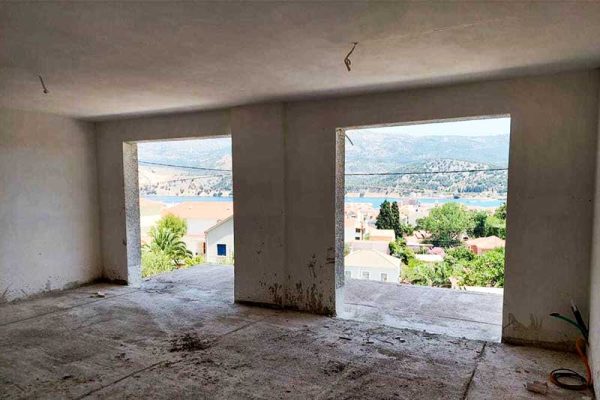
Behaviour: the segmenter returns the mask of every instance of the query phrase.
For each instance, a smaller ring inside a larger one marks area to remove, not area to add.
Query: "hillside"
[[[417,172],[431,172],[473,169],[506,168],[508,162],[509,135],[481,136],[421,136],[399,135],[364,131],[350,136],[353,144],[346,142],[346,173]],[[231,138],[215,139],[156,142],[138,144],[138,155],[140,162],[140,190],[142,194],[201,196],[211,196],[230,192],[232,188],[231,172],[225,171],[209,171],[189,169],[175,166],[232,170]],[[487,172],[448,174],[428,174],[393,176],[347,176],[345,190],[355,192],[396,192],[402,194],[440,192],[453,193],[457,192],[476,193],[486,192],[506,193],[507,171],[491,171]],[[173,167],[152,165],[143,163],[173,164]]]
[[[480,193],[485,192],[506,193],[507,171],[471,172],[440,174],[434,172],[497,168],[497,166],[485,163],[481,163],[449,159],[437,159],[404,164],[387,171],[394,172],[420,173],[415,175],[379,176],[346,176],[346,192],[362,192],[366,191],[377,192],[392,192],[407,195],[411,193],[444,192],[449,193]],[[430,174],[420,174],[423,172],[433,172]]]

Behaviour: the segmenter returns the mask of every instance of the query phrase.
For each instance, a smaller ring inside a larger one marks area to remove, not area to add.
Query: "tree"
[[[442,247],[450,247],[460,242],[460,235],[472,228],[473,223],[468,212],[465,207],[457,203],[451,202],[443,205],[434,207],[430,212],[428,216],[419,220],[419,225],[431,234],[431,240],[434,245]]]
[[[150,235],[153,239],[150,245],[145,247],[149,250],[155,252],[161,251],[170,258],[175,265],[181,264],[184,259],[192,256],[192,253],[187,248],[185,243],[173,232],[169,229],[165,228],[158,228],[151,230]]]
[[[187,231],[187,222],[183,219],[172,214],[168,214],[163,216],[152,229],[158,231],[167,229],[171,231],[177,238],[181,238],[186,235]],[[149,233],[152,235],[152,232]]]
[[[473,237],[482,237],[486,236],[487,232],[486,233],[488,214],[484,211],[475,211],[472,213],[473,225],[468,234]]]
[[[394,229],[394,222],[393,224],[394,218],[392,208],[390,203],[385,199],[380,206],[380,210],[375,223],[377,229]]]
[[[507,214],[507,206],[506,202],[501,205],[495,210],[494,215],[495,217],[501,220],[506,220]]]
[[[398,204],[397,202],[390,203],[386,200],[381,204],[379,214],[376,220],[376,224],[377,229],[390,229],[394,230],[396,238],[400,238],[406,235],[410,235],[415,230],[410,224],[406,224],[400,221],[400,214]]]
[[[394,241],[389,243],[389,249],[391,255],[401,259],[404,265],[406,266],[409,264],[410,260],[415,258],[413,250],[409,248],[406,244],[406,242],[403,238],[399,237]]]

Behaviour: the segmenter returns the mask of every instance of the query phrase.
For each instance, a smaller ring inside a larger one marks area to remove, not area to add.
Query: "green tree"
[[[486,236],[496,236],[506,240],[506,221],[498,218],[494,215],[487,218],[486,223]]]
[[[504,248],[499,248],[487,252],[474,258],[473,261],[463,268],[460,275],[462,285],[469,286],[479,286],[504,287],[504,276],[505,254]]]
[[[183,219],[172,214],[167,214],[160,219],[157,223],[156,226],[152,228],[150,234],[152,235],[153,230],[159,231],[167,229],[171,231],[177,238],[181,238],[186,235],[187,231],[187,222]]]
[[[473,220],[473,225],[469,231],[469,235],[473,237],[482,237],[486,236],[487,232],[487,224],[488,214],[484,211],[474,211],[471,216]]]
[[[184,259],[192,256],[192,253],[187,248],[185,243],[173,232],[169,229],[165,228],[152,229],[149,235],[153,238],[151,244],[147,246],[147,250],[155,252],[161,251],[170,258],[175,265],[181,264]]]
[[[394,229],[394,217],[391,205],[386,199],[381,204],[379,213],[376,219],[375,225],[377,229]]]
[[[501,220],[506,220],[507,214],[507,206],[506,202],[501,205],[495,210],[494,215],[495,217]]]
[[[396,257],[401,259],[404,265],[408,265],[411,259],[414,259],[415,257],[413,250],[406,245],[406,241],[403,238],[399,237],[394,241],[389,243],[390,254]]]
[[[406,224],[400,221],[400,215],[398,203],[396,202],[391,203],[386,200],[381,204],[379,214],[376,220],[376,225],[377,229],[390,229],[394,230],[396,238],[400,238],[406,235],[410,235],[415,230],[410,224]]]
[[[460,242],[460,235],[464,232],[469,231],[472,227],[472,219],[465,207],[457,203],[451,202],[443,205],[434,207],[430,212],[428,216],[419,220],[419,225],[431,234],[431,240],[434,245],[444,247],[451,247]]]

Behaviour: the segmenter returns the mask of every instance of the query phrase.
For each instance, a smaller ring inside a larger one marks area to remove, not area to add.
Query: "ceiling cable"
[[[49,93],[48,89],[47,89],[43,79],[41,75],[38,75],[39,79],[43,89],[43,93],[45,94]]]
[[[353,47],[352,48],[349,52],[344,59],[344,62],[349,73],[351,70],[351,64],[350,55],[352,54],[356,47],[358,43],[359,42],[351,42],[353,43]]]

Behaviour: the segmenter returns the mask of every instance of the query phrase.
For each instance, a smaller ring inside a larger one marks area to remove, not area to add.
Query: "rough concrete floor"
[[[514,399],[536,398],[522,387],[528,381],[545,380],[549,370],[558,366],[580,369],[576,357],[571,354],[481,342],[388,327],[382,325],[232,304],[232,269],[224,266],[207,266],[171,273],[146,281],[141,289],[108,285],[89,286],[0,307],[0,398],[129,398],[292,399]],[[551,386],[547,399],[582,399],[582,393],[571,393]],[[91,297],[99,290],[105,291],[105,298]]]
[[[503,295],[494,293],[468,292],[449,289],[396,284],[354,279],[347,279],[345,289],[345,302],[341,318],[378,323],[398,328],[425,330],[430,333],[442,334],[470,339],[499,342],[501,338],[502,324],[502,309]]]

